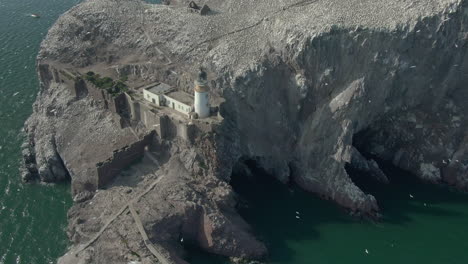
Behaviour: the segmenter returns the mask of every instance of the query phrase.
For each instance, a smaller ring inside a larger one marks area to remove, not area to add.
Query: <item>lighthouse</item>
[[[194,105],[195,111],[198,115],[199,118],[205,118],[209,116],[210,115],[209,94],[209,90],[206,72],[202,69],[201,68],[198,75],[198,79],[195,81],[194,96]]]

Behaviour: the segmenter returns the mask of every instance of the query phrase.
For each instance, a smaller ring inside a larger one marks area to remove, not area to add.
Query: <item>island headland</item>
[[[184,243],[190,243],[208,252],[230,257],[237,261],[262,259],[267,253],[267,247],[254,236],[250,227],[236,212],[237,197],[229,184],[232,170],[249,171],[246,161],[252,161],[282,182],[296,184],[303,189],[332,201],[354,214],[369,217],[377,217],[379,213],[378,201],[370,194],[364,193],[348,176],[344,166],[349,165],[384,183],[388,181],[375,159],[386,160],[427,182],[451,186],[462,191],[468,190],[468,88],[468,58],[466,53],[468,37],[468,0],[431,0],[422,2],[398,0],[356,0],[214,1],[166,1],[166,5],[150,4],[140,0],[89,0],[79,4],[60,17],[42,43],[37,60],[40,89],[32,114],[25,124],[27,138],[23,148],[22,176],[25,181],[39,179],[44,182],[70,181],[75,204],[68,213],[69,223],[68,234],[73,246],[57,263],[186,263],[183,259]]]

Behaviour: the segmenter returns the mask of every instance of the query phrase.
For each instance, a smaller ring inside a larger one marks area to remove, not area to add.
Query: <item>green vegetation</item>
[[[102,77],[98,74],[95,74],[95,73],[91,71],[86,73],[85,79],[95,85],[97,88],[106,90],[110,95],[116,96],[128,91],[128,87],[125,83],[125,81],[129,79],[125,76],[123,76],[120,80],[116,81],[109,77]]]
[[[123,75],[120,77],[120,81],[125,82],[128,80],[128,76],[127,75]]]
[[[208,168],[206,164],[202,161],[199,161],[199,165],[202,169],[207,170],[208,170]]]

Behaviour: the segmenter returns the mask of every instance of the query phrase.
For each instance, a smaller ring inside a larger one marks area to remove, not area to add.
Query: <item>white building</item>
[[[194,102],[193,97],[189,94],[182,91],[178,91],[174,89],[168,85],[163,83],[157,83],[143,88],[143,93],[144,99],[158,106],[164,106],[169,107],[177,111],[187,115],[193,111],[192,108]]]
[[[143,88],[143,95],[146,100],[149,101],[158,106],[164,106],[164,96],[165,95],[163,94],[173,89],[168,85],[163,83],[155,83],[157,84],[152,84],[147,86]]]
[[[143,93],[144,99],[158,106],[166,106],[185,114],[189,117],[192,117],[191,112],[195,111],[199,118],[205,118],[210,116],[209,89],[206,72],[200,70],[198,78],[195,82],[194,92],[194,96],[191,95],[182,91],[177,90],[164,83],[158,83],[147,86],[143,88]]]

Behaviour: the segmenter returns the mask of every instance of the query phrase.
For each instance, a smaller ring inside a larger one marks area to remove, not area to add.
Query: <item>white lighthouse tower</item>
[[[195,82],[194,95],[194,104],[195,112],[197,113],[199,118],[205,118],[209,116],[210,115],[209,94],[209,90],[206,72],[202,70],[201,68],[199,73],[198,78]]]

